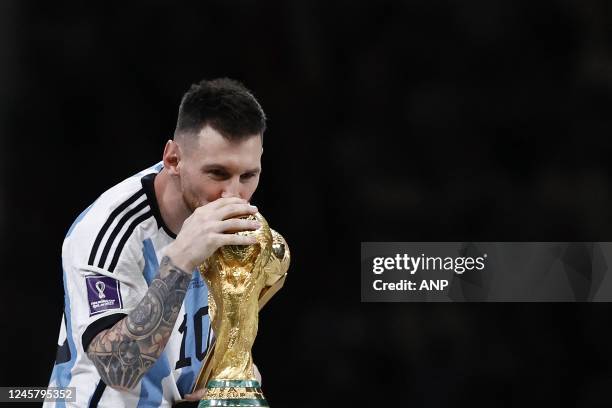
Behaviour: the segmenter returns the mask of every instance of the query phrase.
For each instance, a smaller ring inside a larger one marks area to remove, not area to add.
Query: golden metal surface
[[[209,288],[209,313],[216,342],[210,346],[204,361],[194,389],[204,388],[209,380],[255,380],[251,351],[257,332],[259,310],[283,285],[290,262],[290,254],[289,249],[283,237],[269,227],[263,216],[258,213],[245,218],[258,220],[262,225],[258,230],[241,232],[240,235],[254,235],[257,239],[257,244],[246,246],[226,246],[220,248],[198,268]]]
[[[207,390],[206,398],[211,399],[234,399],[238,398],[245,399],[252,399],[263,398],[262,393],[256,389],[252,388],[240,387],[227,387],[223,388],[211,388]]]

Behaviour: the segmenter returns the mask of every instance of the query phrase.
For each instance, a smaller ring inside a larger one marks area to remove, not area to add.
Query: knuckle
[[[226,220],[220,221],[219,226],[219,230],[225,230],[229,228],[232,228],[233,224],[231,219]]]
[[[220,246],[220,237],[218,236],[213,235],[209,237],[210,243],[213,247],[217,247]]]
[[[211,221],[209,221],[205,223],[203,227],[205,232],[207,233],[211,233],[216,231],[219,227],[219,222]]]

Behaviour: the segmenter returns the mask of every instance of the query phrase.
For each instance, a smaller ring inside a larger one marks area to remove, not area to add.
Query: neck
[[[156,197],[159,207],[161,216],[165,224],[173,233],[178,234],[184,222],[191,214],[188,208],[184,203],[177,179],[170,176],[165,168],[155,177],[154,184],[154,188]]]

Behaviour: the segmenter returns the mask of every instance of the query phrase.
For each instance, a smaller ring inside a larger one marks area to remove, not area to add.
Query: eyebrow
[[[225,166],[218,164],[209,164],[211,165],[206,165],[202,167],[202,171],[221,170],[230,173],[230,172]],[[258,173],[261,171],[259,167],[254,168],[246,170],[243,174],[248,173]]]

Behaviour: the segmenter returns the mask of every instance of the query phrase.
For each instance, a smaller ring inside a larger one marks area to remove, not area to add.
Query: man
[[[255,243],[255,238],[239,235],[235,232],[260,228],[259,222],[237,218],[258,212],[249,202],[258,185],[261,168],[262,140],[266,124],[265,114],[254,96],[240,83],[226,78],[194,84],[182,98],[174,138],[166,143],[162,162],[120,183],[104,193],[78,217],[67,233],[62,250],[65,305],[57,356],[49,386],[76,387],[76,406],[105,407],[170,406],[179,399],[198,400],[202,394],[190,395],[210,339],[207,299],[207,289],[196,267],[223,245],[246,245]],[[69,404],[61,401],[57,406]]]

